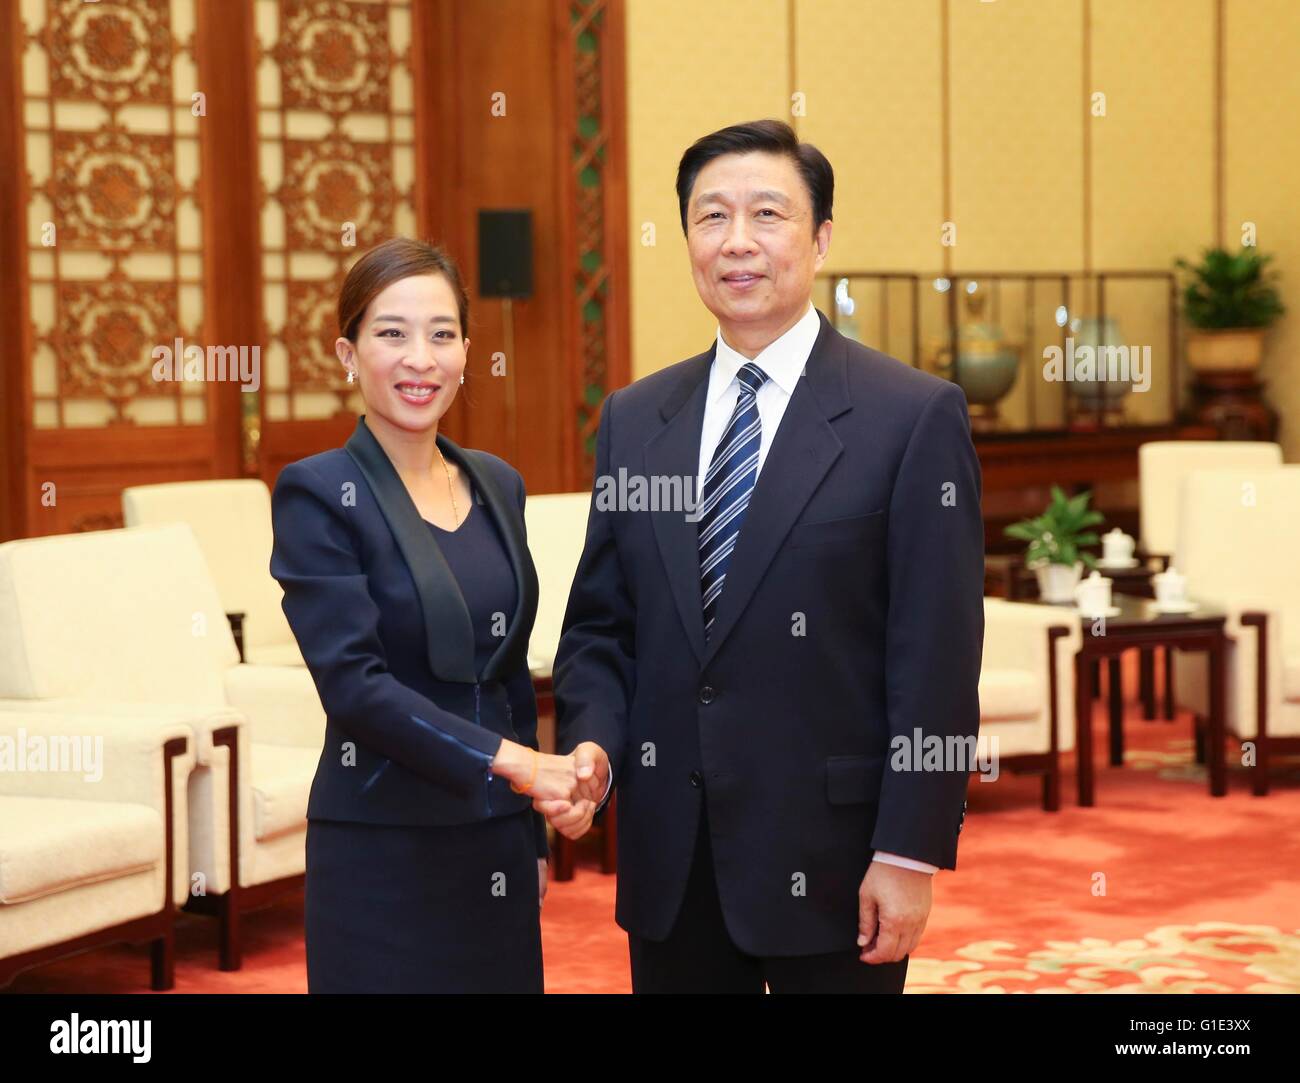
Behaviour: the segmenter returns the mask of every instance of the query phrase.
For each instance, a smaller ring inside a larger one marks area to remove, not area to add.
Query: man
[[[728,127],[698,140],[680,160],[677,190],[695,286],[720,326],[712,348],[611,394],[604,403],[598,437],[597,478],[631,476],[691,480],[696,510],[610,508],[593,498],[583,556],[573,585],[554,671],[559,746],[576,752],[581,782],[574,801],[536,804],[565,835],[581,835],[610,786],[618,786],[618,922],[629,934],[633,991],[899,991],[930,911],[932,872],[954,867],[970,761],[931,753],[973,742],[978,726],[977,686],[983,638],[983,543],[979,471],[961,389],[840,336],[810,302],[831,239],[832,169],[823,155],[782,123],[769,120]]]

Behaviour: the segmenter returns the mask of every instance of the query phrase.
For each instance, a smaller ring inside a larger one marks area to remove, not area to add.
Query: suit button
[[[699,700],[701,704],[707,705],[713,702],[716,697],[716,692],[712,686],[706,685],[699,690]]]
[[[702,787],[703,783],[703,775],[697,770],[690,772],[689,780],[692,786],[698,788]]]

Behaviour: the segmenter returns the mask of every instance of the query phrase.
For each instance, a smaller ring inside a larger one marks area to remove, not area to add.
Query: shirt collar
[[[792,395],[796,384],[802,374],[820,331],[820,321],[816,309],[810,302],[804,315],[790,328],[766,347],[752,360],[788,395]],[[717,333],[715,357],[711,369],[708,401],[713,402],[732,384],[742,366],[751,361],[726,344],[719,327]]]

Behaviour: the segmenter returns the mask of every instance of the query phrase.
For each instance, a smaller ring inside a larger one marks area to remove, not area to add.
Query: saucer
[[[1118,570],[1138,568],[1140,561],[1136,558],[1130,558],[1126,561],[1118,562],[1108,562],[1103,559],[1098,559],[1097,566],[1103,569]]]
[[[1153,602],[1153,607],[1157,613],[1172,614],[1185,614],[1190,613],[1198,608],[1197,603],[1189,601],[1175,603],[1169,603],[1162,605],[1157,602]]]
[[[1077,610],[1081,619],[1090,620],[1105,617],[1111,617],[1119,615],[1122,611],[1120,606],[1111,605],[1106,611],[1094,613],[1086,612],[1082,610]]]

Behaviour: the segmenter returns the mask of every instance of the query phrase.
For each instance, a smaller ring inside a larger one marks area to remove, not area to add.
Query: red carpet
[[[1147,723],[1130,703],[1126,724],[1126,767],[1106,767],[1104,709],[1095,713],[1098,803],[1092,810],[1075,806],[1072,758],[1068,758],[1061,813],[1042,813],[1038,778],[1005,775],[994,785],[972,780],[958,871],[938,874],[932,918],[909,968],[907,992],[968,991],[999,992],[1300,992],[1300,763],[1277,769],[1269,797],[1253,798],[1243,770],[1230,768],[1228,797],[1209,798],[1203,770],[1193,765],[1189,720]],[[552,884],[543,913],[547,992],[625,992],[630,990],[626,937],[613,922],[614,878],[599,874],[593,838],[588,840],[574,881]],[[214,922],[186,915],[178,921],[177,992],[306,992],[301,894],[245,918],[245,967],[234,974],[216,970]],[[148,956],[145,948],[102,949],[19,975],[9,992],[147,992]],[[1136,668],[1128,668],[1125,687],[1136,687]]]

